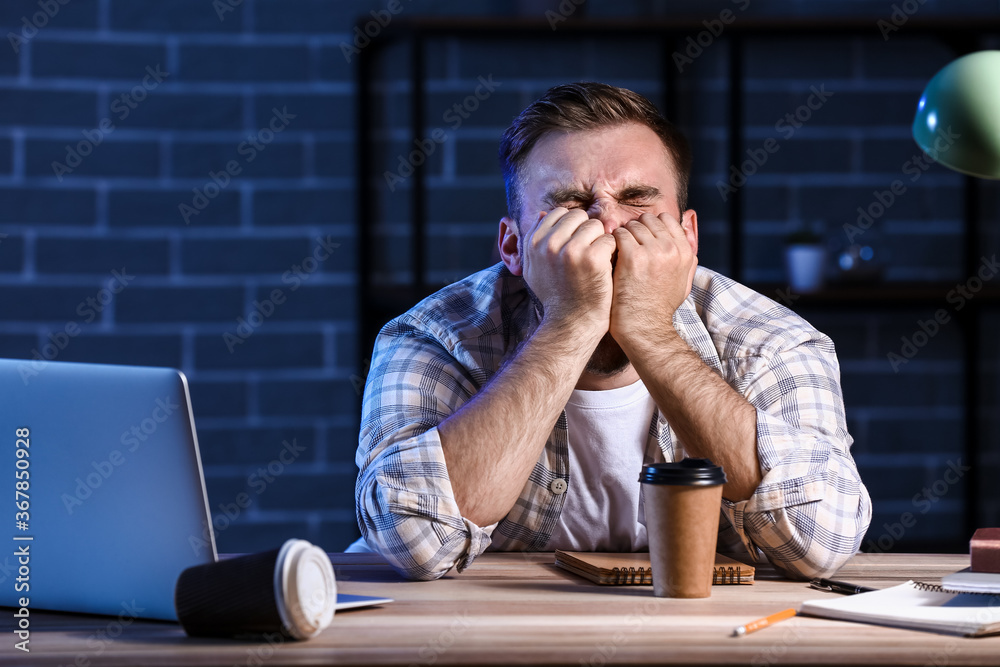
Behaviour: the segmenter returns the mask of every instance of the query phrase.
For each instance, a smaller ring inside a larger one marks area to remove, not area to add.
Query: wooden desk
[[[61,665],[276,665],[289,664],[376,665],[529,664],[601,666],[607,664],[789,665],[1000,665],[1000,636],[975,639],[803,617],[797,617],[742,638],[730,637],[733,627],[811,599],[832,595],[810,589],[806,584],[780,579],[769,566],[758,567],[757,583],[752,586],[715,586],[709,600],[674,600],[653,598],[650,587],[598,587],[554,567],[552,554],[483,554],[468,571],[433,582],[404,582],[376,556],[332,553],[340,592],[392,597],[397,601],[381,607],[337,613],[330,627],[313,640],[275,645],[227,640],[190,639],[175,624],[135,621],[123,628],[110,618],[32,612],[31,654],[14,655],[9,634],[0,653],[0,665],[14,656],[18,664]],[[857,555],[838,574],[838,578],[882,588],[910,579],[938,583],[941,576],[969,565],[966,555]]]

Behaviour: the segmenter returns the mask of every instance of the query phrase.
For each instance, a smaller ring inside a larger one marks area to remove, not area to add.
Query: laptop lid
[[[28,598],[30,608],[176,620],[173,599],[175,582],[184,568],[216,560],[217,556],[186,377],[176,369],[0,359],[0,469],[0,492],[19,504],[7,504],[5,533],[14,535],[13,545],[0,560],[0,606],[20,607],[20,598]]]

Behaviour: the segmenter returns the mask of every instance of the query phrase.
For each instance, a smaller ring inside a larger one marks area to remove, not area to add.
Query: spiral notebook
[[[569,552],[558,550],[555,553],[555,565],[600,585],[651,585],[653,580],[649,553]],[[755,568],[721,554],[717,554],[713,572],[713,585],[743,584],[753,584]]]
[[[952,593],[980,593],[1000,595],[1000,573],[982,572],[973,572],[970,567],[942,577],[942,587],[944,591]]]
[[[881,590],[852,595],[803,602],[799,614],[919,630],[924,630],[972,637],[1000,633],[1000,597],[985,594],[951,593],[943,591],[941,586],[909,581],[902,584]]]

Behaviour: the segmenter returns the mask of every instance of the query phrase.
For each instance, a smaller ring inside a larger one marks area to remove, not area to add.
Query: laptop
[[[186,568],[218,559],[187,381],[182,372],[167,368],[0,359],[0,452],[0,495],[14,496],[20,507],[7,505],[12,548],[0,551],[0,606],[20,607],[20,598],[28,598],[30,609],[66,611],[175,621],[174,588],[180,573]],[[351,609],[393,601],[387,598],[338,594],[336,610]]]
[[[176,620],[173,599],[175,581],[185,568],[216,560],[217,556],[187,382],[181,371],[161,368],[0,359],[0,452],[0,494],[14,497],[21,481],[20,507],[7,506],[7,534],[13,533],[13,549],[4,548],[0,561],[0,606],[19,606],[20,597],[28,598],[30,608]],[[29,571],[22,582],[19,573],[25,564]]]

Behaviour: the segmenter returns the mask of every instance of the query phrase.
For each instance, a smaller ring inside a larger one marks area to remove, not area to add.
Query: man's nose
[[[610,203],[598,202],[593,205],[588,213],[591,218],[603,221],[605,233],[611,234],[615,229],[623,226],[634,217],[629,214],[625,209],[616,203]]]

